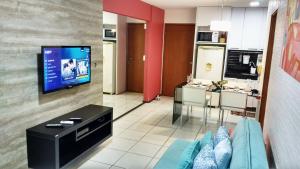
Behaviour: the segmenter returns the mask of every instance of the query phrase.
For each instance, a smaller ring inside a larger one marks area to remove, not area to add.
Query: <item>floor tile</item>
[[[177,138],[170,137],[166,142],[164,145],[164,146],[168,147],[172,145],[174,142],[175,140],[176,142]]]
[[[130,130],[125,130],[125,131],[121,133],[118,137],[119,137],[132,140],[137,140],[137,141],[141,139],[146,133],[136,131]]]
[[[108,169],[112,166],[105,164],[101,163],[92,161],[88,161],[86,162],[77,169]]]
[[[169,147],[161,147],[161,148],[155,156],[155,158],[161,158],[165,152],[166,152]]]
[[[138,123],[133,125],[129,128],[131,130],[143,132],[147,132],[151,130],[151,129],[155,127],[152,125],[150,125]]]
[[[149,164],[146,168],[147,169],[153,169],[159,160],[158,158],[153,158]]]
[[[197,134],[196,132],[190,132],[182,130],[178,130],[178,128],[171,137],[175,138],[182,139],[194,140],[196,138]]]
[[[168,139],[170,137],[160,135],[148,134],[147,135],[143,137],[141,141],[148,143],[159,145],[163,145]]]
[[[115,166],[122,167],[126,169],[143,169],[149,164],[152,159],[152,158],[140,155],[133,154],[131,153],[126,153],[115,165]]]
[[[102,150],[89,160],[96,162],[105,163],[103,164],[108,164],[112,165],[122,157],[126,152],[122,151],[115,150],[111,149],[105,148]]]
[[[113,135],[118,135],[122,133],[122,132],[126,130],[122,128],[120,128],[113,126]]]
[[[161,127],[155,127],[148,133],[153,134],[166,136],[170,136],[174,133],[175,129],[171,128]]]
[[[115,136],[112,140],[112,141],[107,147],[107,148],[119,150],[123,151],[127,151],[134,146],[137,142],[137,141],[130,140],[116,137]]]
[[[133,122],[129,122],[125,121],[121,120],[123,121],[117,121],[113,123],[113,127],[121,128],[122,129],[126,129],[130,127],[132,124],[133,126]]]
[[[124,169],[126,168],[115,166],[111,166],[110,169]]]
[[[138,154],[150,157],[154,157],[157,152],[158,152],[161,147],[162,146],[147,143],[143,142],[140,142],[138,143],[129,150],[129,152]]]

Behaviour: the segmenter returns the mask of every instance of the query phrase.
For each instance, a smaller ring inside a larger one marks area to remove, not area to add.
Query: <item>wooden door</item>
[[[129,23],[127,29],[128,29],[127,40],[127,91],[134,92],[143,93],[144,69],[144,63],[143,58],[145,51],[145,33],[144,24]]]
[[[271,17],[271,21],[269,35],[268,45],[266,59],[264,76],[262,92],[261,101],[260,111],[259,116],[259,121],[261,125],[261,126],[263,130],[264,124],[264,123],[266,107],[268,92],[269,80],[270,76],[272,59],[273,53],[274,41],[276,25],[277,17],[277,11],[274,12]]]
[[[174,96],[174,90],[177,85],[187,80],[187,76],[192,73],[193,48],[194,42],[195,24],[166,24],[165,30],[164,47],[163,71],[162,95],[167,96]]]

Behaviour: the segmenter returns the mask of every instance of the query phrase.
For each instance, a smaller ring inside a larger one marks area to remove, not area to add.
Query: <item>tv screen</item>
[[[43,46],[42,48],[43,66],[43,92],[46,93],[56,91],[61,89],[68,88],[82,84],[89,83],[91,80],[91,46]]]

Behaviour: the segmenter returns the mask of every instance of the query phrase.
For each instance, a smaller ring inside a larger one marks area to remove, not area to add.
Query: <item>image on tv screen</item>
[[[91,56],[90,51],[90,47],[42,47],[43,62],[44,68],[44,80],[43,89],[44,93],[58,90],[64,88],[81,84],[90,82],[90,78],[91,74],[90,70],[90,58]]]

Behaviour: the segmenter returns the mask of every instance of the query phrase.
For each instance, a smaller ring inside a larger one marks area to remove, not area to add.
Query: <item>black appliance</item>
[[[116,29],[114,29],[104,28],[103,31],[103,39],[106,40],[116,40]]]
[[[229,78],[246,79],[257,80],[258,78],[257,66],[258,60],[259,62],[262,57],[263,51],[253,50],[228,50],[227,62],[225,74],[225,77]],[[254,72],[251,72],[251,67],[252,69],[256,68]]]
[[[218,43],[219,39],[219,32],[207,31],[199,31],[197,34],[197,42],[207,42],[214,43]]]

